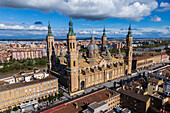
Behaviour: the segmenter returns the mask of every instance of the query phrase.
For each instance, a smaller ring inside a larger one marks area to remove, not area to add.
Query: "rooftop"
[[[141,101],[146,102],[149,100],[149,96],[144,95],[137,93],[133,90],[127,90],[119,89],[118,91],[123,94],[131,97]]]
[[[158,84],[158,83],[160,80],[154,78],[150,78],[149,81],[149,83],[153,83]]]
[[[159,52],[148,52],[146,53],[145,53],[137,57],[134,57],[133,60],[142,60],[154,57],[155,56],[161,55],[162,54]],[[166,53],[161,53],[163,54],[164,54]]]
[[[87,109],[87,105],[92,103],[95,102],[101,102],[106,100],[112,97],[119,95],[117,92],[107,89],[103,89],[83,96],[71,101],[64,104],[63,105],[63,106],[58,108],[58,109],[55,108],[59,106],[57,106],[55,107],[50,109],[43,112],[41,113],[51,113],[49,112],[58,113],[76,113],[84,110]],[[96,105],[92,105],[93,107],[97,107]],[[74,106],[76,103],[77,107]],[[109,96],[108,94],[110,93],[111,95]]]
[[[38,83],[47,81],[57,79],[57,78],[51,75],[47,76],[47,77],[43,79],[39,79],[28,82],[23,82],[11,84],[3,85],[3,87],[0,87],[0,92],[13,89],[18,88],[25,86],[32,85],[33,84],[37,84]]]
[[[107,103],[103,101],[99,103],[95,102],[89,105],[89,107],[93,108],[94,109],[95,109],[101,106],[106,104]]]

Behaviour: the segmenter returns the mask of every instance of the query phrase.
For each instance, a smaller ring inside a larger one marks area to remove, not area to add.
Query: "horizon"
[[[170,1],[166,0],[129,0],[117,1],[113,0],[109,1],[104,1],[100,0],[96,1],[86,1],[76,0],[78,1],[70,0],[60,0],[62,1],[45,0],[41,3],[37,0],[31,1],[29,2],[25,0],[10,0],[8,1],[2,1],[0,4],[0,38],[6,39],[13,38],[35,38],[39,37],[41,38],[46,37],[47,32],[48,20],[50,20],[51,25],[53,34],[56,38],[60,37],[64,37],[67,35],[69,26],[68,25],[70,18],[70,13],[73,20],[73,24],[74,30],[78,37],[90,37],[92,30],[95,37],[101,37],[103,31],[104,25],[106,28],[106,33],[108,37],[125,37],[128,31],[129,23],[132,23],[132,35],[136,38],[170,38],[170,16],[166,16],[170,14]]]

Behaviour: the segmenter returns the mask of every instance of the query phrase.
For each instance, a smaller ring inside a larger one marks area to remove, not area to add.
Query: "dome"
[[[99,49],[97,45],[92,43],[90,43],[87,48],[87,50],[98,50]]]

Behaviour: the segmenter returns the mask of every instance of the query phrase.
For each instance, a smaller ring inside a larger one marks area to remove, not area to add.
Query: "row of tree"
[[[0,68],[0,72],[5,72],[11,70],[16,70],[30,68],[31,69],[36,66],[41,66],[46,65],[46,61],[47,61],[46,57],[41,58],[29,59],[17,60],[13,59],[8,62],[6,61],[3,63],[0,64],[4,67],[1,69]]]

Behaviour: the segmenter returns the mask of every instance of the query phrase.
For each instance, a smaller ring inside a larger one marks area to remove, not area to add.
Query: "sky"
[[[66,38],[69,26],[68,25],[70,18],[70,14],[72,19],[73,23],[74,30],[77,37],[91,37],[92,31],[94,36],[100,38],[102,36],[103,29],[105,25],[107,37],[113,38],[117,38],[126,37],[129,24],[130,22],[132,26],[132,34],[134,38],[170,38],[170,0],[0,0],[0,39],[17,38],[31,38],[29,39],[37,38],[41,38],[46,39],[48,22],[49,20],[51,25],[53,34],[55,38]]]

